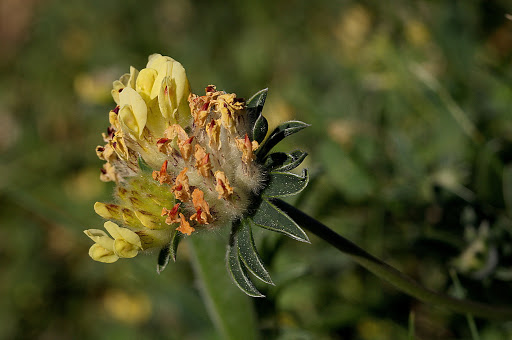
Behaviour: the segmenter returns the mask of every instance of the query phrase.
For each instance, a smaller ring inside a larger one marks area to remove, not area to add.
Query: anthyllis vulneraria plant
[[[117,105],[109,113],[110,125],[103,137],[105,145],[96,147],[97,156],[105,162],[100,176],[101,180],[115,182],[115,203],[95,203],[95,212],[107,220],[104,225],[107,232],[97,229],[88,229],[84,233],[95,242],[89,250],[90,257],[98,262],[111,263],[121,258],[132,258],[143,252],[158,251],[157,270],[160,274],[171,258],[175,260],[179,243],[184,238],[225,228],[231,228],[226,259],[229,270],[236,285],[248,295],[256,297],[264,296],[254,287],[248,272],[267,284],[273,283],[258,254],[251,232],[255,226],[281,233],[299,241],[310,242],[301,227],[305,228],[350,257],[365,268],[402,291],[422,301],[447,307],[455,311],[484,317],[512,319],[512,310],[454,298],[433,292],[419,285],[389,265],[368,253],[311,217],[280,199],[300,192],[307,186],[309,179],[308,172],[304,169],[300,175],[290,172],[302,163],[307,154],[301,150],[288,153],[270,151],[283,139],[305,128],[308,124],[298,121],[284,122],[269,134],[267,121],[262,113],[268,89],[261,90],[246,101],[235,94],[217,90],[214,85],[207,86],[202,96],[191,93],[185,70],[181,64],[169,57],[153,54],[144,69],[138,71],[134,68],[113,83],[112,95]]]
[[[117,105],[109,114],[110,126],[102,136],[106,144],[96,148],[97,156],[105,161],[100,178],[104,181],[116,181],[115,203],[95,203],[94,210],[107,221],[104,226],[110,236],[104,230],[90,229],[84,232],[95,242],[88,254],[96,261],[111,263],[121,258],[133,258],[140,252],[159,250],[157,271],[162,272],[171,257],[175,259],[179,242],[184,237],[221,228],[231,228],[227,259],[229,269],[235,282],[243,291],[252,296],[262,296],[250,281],[247,270],[266,283],[273,284],[256,250],[251,229],[256,226],[283,233],[297,240],[308,242],[306,234],[290,217],[273,203],[273,199],[293,195],[303,190],[310,180],[305,169],[300,176],[289,172],[300,164],[308,154],[302,151],[269,153],[274,146],[284,138],[309,126],[301,121],[289,121],[279,126],[267,137],[268,123],[261,113],[266,99],[267,89],[258,92],[247,101],[235,94],[217,90],[214,85],[207,86],[202,96],[191,93],[183,65],[171,58],[155,54],[150,56],[146,67],[139,72],[134,68],[113,83],[112,95]]]

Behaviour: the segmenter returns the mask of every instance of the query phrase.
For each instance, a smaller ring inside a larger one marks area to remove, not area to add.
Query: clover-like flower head
[[[306,234],[286,214],[273,204],[273,199],[299,193],[307,184],[309,178],[305,169],[301,176],[288,172],[300,164],[307,154],[301,151],[269,153],[272,148],[285,137],[304,128],[307,124],[297,121],[284,123],[267,136],[268,124],[261,114],[268,89],[260,91],[247,101],[233,93],[220,92],[214,85],[206,86],[204,95],[191,94],[184,67],[172,58],[155,54],[150,56],[147,66],[139,72],[134,68],[113,83],[112,96],[117,105],[109,114],[110,125],[103,137],[105,145],[96,147],[97,156],[105,162],[99,179],[116,182],[115,203],[95,203],[95,212],[109,221],[104,224],[112,239],[103,230],[91,229],[84,231],[95,243],[88,254],[95,260],[111,264],[121,258],[133,258],[139,253],[155,249],[160,251],[158,272],[164,269],[169,259],[175,258],[179,242],[183,237],[220,228],[231,228],[227,259],[231,274],[236,284],[249,295],[261,296],[247,276],[247,269],[262,281],[273,284],[257,253],[252,236],[252,226],[258,226],[282,233],[301,241],[308,241]]]

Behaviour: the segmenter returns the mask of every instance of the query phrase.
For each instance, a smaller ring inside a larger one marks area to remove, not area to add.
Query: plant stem
[[[423,302],[431,304],[445,307],[459,313],[466,313],[484,318],[501,319],[512,320],[512,309],[504,307],[497,307],[489,305],[461,299],[457,299],[443,294],[437,293],[423,287],[401,272],[375,257],[313,218],[296,208],[281,200],[277,199],[272,202],[287,214],[301,226],[338,249],[342,252],[348,255],[359,264],[380,278],[388,282],[401,291]]]

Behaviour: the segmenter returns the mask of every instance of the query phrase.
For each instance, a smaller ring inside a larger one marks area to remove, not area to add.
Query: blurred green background
[[[160,275],[155,274],[155,254],[109,265],[93,262],[87,254],[90,243],[81,230],[100,227],[103,221],[93,211],[93,202],[110,200],[112,185],[98,181],[101,164],[94,150],[108,124],[107,113],[115,105],[110,96],[111,83],[132,66],[142,69],[153,52],[171,56],[184,65],[194,92],[201,94],[208,83],[246,98],[263,87],[271,88],[264,112],[272,127],[287,119],[300,119],[313,126],[289,139],[283,150],[301,148],[310,152],[306,165],[315,176],[307,191],[293,203],[374,254],[396,266],[427,287],[441,292],[454,292],[454,279],[458,278],[466,297],[493,304],[512,305],[512,36],[511,3],[505,0],[455,1],[331,1],[254,0],[217,2],[184,0],[104,1],[0,0],[0,339],[219,339],[201,298],[184,244],[176,261]],[[386,285],[314,236],[311,246],[261,232],[256,240],[277,286],[260,288],[268,298],[254,300],[262,339],[406,339],[409,315],[414,312],[416,339],[471,339],[467,318],[413,300]],[[512,323],[476,319],[476,327],[482,339],[512,339]]]

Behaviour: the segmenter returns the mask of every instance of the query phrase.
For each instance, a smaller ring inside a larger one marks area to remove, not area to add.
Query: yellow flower
[[[140,237],[134,232],[126,228],[122,228],[113,222],[107,221],[104,225],[105,229],[109,232],[113,239],[106,234],[103,230],[93,229],[85,230],[84,233],[96,243],[89,249],[89,255],[92,259],[100,262],[109,263],[115,262],[120,258],[134,258],[142,248]]]

